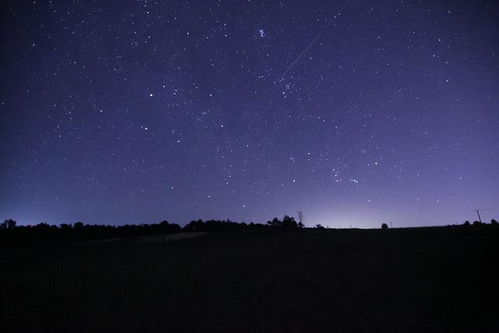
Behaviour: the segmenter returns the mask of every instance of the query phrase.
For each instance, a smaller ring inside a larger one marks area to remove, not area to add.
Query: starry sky
[[[195,1],[12,1],[2,1],[0,32],[0,219],[13,218],[20,224],[84,222],[90,224],[154,223],[165,220],[182,225],[193,219],[224,219],[263,223],[276,216],[303,214],[306,226],[320,224],[332,227],[379,227],[382,222],[392,222],[394,226],[448,225],[476,219],[475,209],[480,209],[484,221],[499,216],[499,5],[494,1]]]

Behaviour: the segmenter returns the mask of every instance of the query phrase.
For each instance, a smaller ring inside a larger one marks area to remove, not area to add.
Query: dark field
[[[256,331],[415,332],[499,332],[498,252],[499,229],[490,227],[472,228],[441,228],[378,230],[307,230],[299,232],[251,232],[212,234],[174,242],[136,244],[118,243],[64,244],[40,247],[1,248],[1,322],[0,331],[5,332],[192,331],[252,332]]]

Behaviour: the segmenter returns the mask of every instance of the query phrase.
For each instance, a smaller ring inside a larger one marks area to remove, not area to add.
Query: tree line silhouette
[[[248,230],[293,230],[301,228],[304,226],[301,222],[296,222],[294,218],[285,215],[282,220],[275,218],[269,221],[265,224],[258,223],[234,222],[230,220],[210,220],[204,221],[200,219],[191,221],[183,227],[177,224],[166,221],[150,224],[104,225],[94,225],[86,224],[80,221],[72,224],[65,223],[58,225],[51,225],[47,223],[41,223],[34,225],[18,226],[15,220],[9,219],[0,224],[0,243],[15,243],[49,241],[81,241],[120,238],[118,239],[125,239],[137,236],[142,236],[163,235],[184,232],[230,232]]]
[[[10,244],[52,241],[80,241],[110,239],[127,239],[132,237],[141,236],[164,235],[182,232],[232,232],[248,230],[260,230],[283,231],[299,230],[304,227],[302,221],[298,222],[292,217],[285,215],[282,220],[276,217],[264,224],[258,223],[234,222],[230,220],[210,220],[204,221],[200,219],[191,221],[183,227],[165,220],[158,223],[148,224],[106,225],[94,225],[86,224],[80,221],[72,224],[49,225],[48,223],[40,223],[36,225],[18,226],[15,220],[8,219],[0,224],[0,244]],[[466,227],[498,226],[498,221],[493,218],[489,224],[477,221],[472,222],[466,221],[460,225],[452,225],[452,227]],[[388,229],[388,224],[382,223],[381,229]],[[315,229],[327,229],[321,225],[317,224]]]

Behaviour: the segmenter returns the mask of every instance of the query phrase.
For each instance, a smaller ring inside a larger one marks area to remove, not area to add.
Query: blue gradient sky
[[[376,227],[391,220],[394,226],[444,225],[476,219],[474,209],[481,208],[484,221],[499,217],[499,6],[492,1],[356,1],[164,1],[58,1],[8,2],[0,19],[1,50],[0,67],[0,218],[14,218],[20,224],[85,222],[91,224],[153,223],[163,220],[183,224],[195,218],[264,222],[276,216],[304,214],[305,225],[321,224],[336,227]]]

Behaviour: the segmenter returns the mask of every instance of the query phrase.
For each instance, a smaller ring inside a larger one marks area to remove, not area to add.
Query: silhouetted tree
[[[317,229],[325,229],[325,227],[320,224],[318,224],[314,227]]]
[[[63,224],[60,224],[60,229],[63,231],[69,231],[71,229],[71,225],[65,223],[61,223]]]
[[[16,221],[12,219],[6,219],[1,225],[0,223],[0,227],[4,229],[14,229],[16,226]]]
[[[77,222],[75,223],[74,224],[74,228],[75,230],[79,230],[83,229],[84,225],[84,223],[82,222]]]
[[[166,234],[172,233],[180,231],[181,227],[176,224],[171,224],[167,221],[165,220],[156,225],[152,225],[151,228],[156,231],[162,233],[163,237],[163,241],[167,240],[166,239]]]
[[[38,231],[46,231],[50,230],[50,225],[48,223],[42,222],[38,224],[33,227],[33,229],[37,230]]]
[[[297,224],[293,217],[290,217],[286,215],[283,218],[281,226],[284,229],[295,229],[297,228]]]
[[[282,222],[276,217],[270,221],[267,222],[268,225],[272,227],[278,227],[282,226]]]
[[[473,226],[480,226],[482,223],[478,221],[474,221],[473,224]]]
[[[466,220],[464,223],[464,226],[470,226],[470,224],[471,226],[470,221]]]
[[[497,220],[493,219],[491,221],[491,225],[497,226],[498,224]]]
[[[389,228],[387,224],[388,223],[382,223],[381,228],[381,229],[386,230]]]
[[[199,219],[196,221],[193,220],[186,225],[185,225],[183,229],[185,231],[191,232],[202,231],[206,231],[205,228],[203,220]]]

